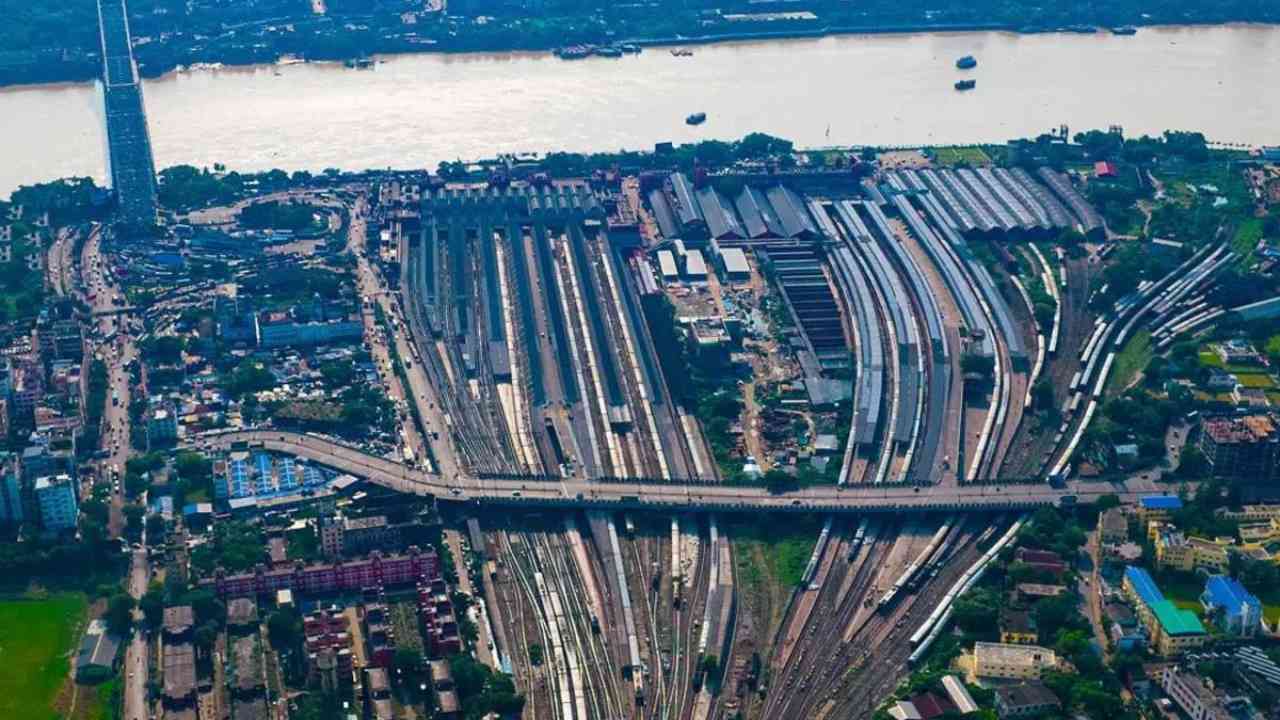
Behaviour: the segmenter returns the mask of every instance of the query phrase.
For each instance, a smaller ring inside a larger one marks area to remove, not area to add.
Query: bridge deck
[[[1059,504],[1065,496],[1087,502],[1106,492],[1135,497],[1125,486],[1106,483],[1077,483],[1061,490],[1043,484],[940,486],[817,486],[777,495],[760,486],[649,484],[604,481],[492,479],[469,477],[448,478],[425,472],[327,440],[297,433],[264,430],[226,433],[211,437],[213,445],[227,449],[242,445],[295,455],[400,492],[436,496],[439,500],[480,504],[607,509],[647,509],[663,511],[700,510],[726,512],[766,510],[812,512],[853,513],[995,511],[1029,509]]]

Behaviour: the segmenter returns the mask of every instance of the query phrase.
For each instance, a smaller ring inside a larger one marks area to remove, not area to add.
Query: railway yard
[[[407,349],[404,366],[427,382],[416,398],[432,454],[452,461],[420,466],[456,468],[454,496],[502,482],[512,506],[558,483],[588,508],[481,510],[469,536],[485,589],[489,654],[527,696],[526,715],[535,718],[867,717],[940,635],[956,597],[974,583],[1024,520],[1020,511],[813,515],[819,533],[772,527],[766,542],[789,543],[804,572],[767,562],[716,513],[619,511],[589,507],[592,484],[739,485],[760,478],[763,468],[796,476],[824,453],[826,471],[806,476],[841,487],[967,488],[1010,478],[1062,484],[1106,386],[1116,354],[1139,329],[1164,343],[1224,311],[1206,303],[1206,290],[1233,255],[1226,246],[1205,247],[1159,281],[1145,282],[1107,308],[1095,302],[1108,245],[1099,241],[1099,217],[1066,178],[1048,169],[888,169],[866,179],[733,188],[676,174],[611,184],[580,180],[399,188],[368,212],[381,227],[383,268],[398,301],[388,321]],[[747,398],[731,419],[727,451],[715,421],[675,392],[673,350],[700,374],[731,373]],[[667,304],[687,347],[664,347],[653,309]],[[1053,299],[1052,324],[1037,318],[1028,287]],[[1069,253],[1049,241],[1072,229],[1088,240]],[[1051,385],[1052,414],[1032,400],[1037,382]],[[722,365],[695,368],[707,356]]]

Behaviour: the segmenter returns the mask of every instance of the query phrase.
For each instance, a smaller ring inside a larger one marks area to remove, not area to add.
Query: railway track
[[[588,718],[627,717],[632,701],[613,669],[618,667],[617,659],[598,628],[598,616],[592,610],[586,583],[572,549],[560,534],[545,526],[501,533],[500,545],[510,564],[511,573],[522,595],[522,607],[516,611],[523,656],[516,660],[518,677],[523,666],[532,681],[526,688],[533,695],[541,697],[533,703],[534,710],[556,720],[584,720]],[[533,672],[528,662],[532,635],[542,640],[544,673]]]

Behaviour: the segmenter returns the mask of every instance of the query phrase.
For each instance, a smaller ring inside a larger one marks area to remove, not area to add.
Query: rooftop
[[[1019,583],[1016,588],[1018,592],[1024,595],[1035,597],[1055,597],[1066,591],[1065,586],[1057,585],[1034,583]]]
[[[1002,632],[1009,632],[1021,634],[1033,634],[1037,632],[1036,625],[1030,613],[1026,611],[1009,609],[1002,612],[999,619],[999,627]]]
[[[1046,705],[1056,705],[1060,704],[1057,696],[1044,685],[1038,682],[1033,682],[997,688],[996,692],[1004,706],[1015,708]]]
[[[740,248],[724,248],[720,250],[720,255],[724,263],[726,271],[730,274],[736,275],[749,274],[749,267],[745,252]]]
[[[1144,509],[1153,510],[1176,510],[1182,508],[1182,500],[1176,496],[1158,495],[1160,496],[1146,496],[1141,498],[1140,503]]]
[[[1202,431],[1216,443],[1233,444],[1246,444],[1280,439],[1280,434],[1277,433],[1276,420],[1269,415],[1258,414],[1241,417],[1228,417],[1206,418],[1202,423]]]
[[[257,607],[255,601],[250,598],[234,598],[229,601],[227,608],[228,624],[235,625],[243,625],[256,623],[258,619]]]
[[[1204,595],[1213,606],[1221,607],[1230,615],[1238,615],[1246,605],[1260,609],[1261,604],[1257,597],[1248,592],[1240,582],[1233,578],[1222,575],[1212,575],[1206,583]]]
[[[1039,667],[1056,664],[1056,653],[1051,649],[1034,645],[1026,645],[980,642],[974,642],[974,654],[980,664],[993,663],[1005,666]]]
[[[1180,609],[1170,601],[1162,599],[1148,605],[1165,632],[1170,635],[1189,635],[1204,634],[1205,630],[1195,613],[1189,610]]]
[[[163,615],[163,627],[165,632],[173,634],[180,634],[191,628],[194,624],[194,614],[191,606],[185,605],[165,608]]]
[[[1149,606],[1164,600],[1164,596],[1150,575],[1145,569],[1134,566],[1128,566],[1125,570],[1125,576],[1143,602]]]

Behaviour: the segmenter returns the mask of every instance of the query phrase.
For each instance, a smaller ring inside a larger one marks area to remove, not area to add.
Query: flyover
[[[1154,490],[1104,482],[1071,483],[1064,490],[1044,484],[999,484],[963,485],[956,487],[883,485],[815,486],[780,494],[769,492],[765,487],[718,484],[649,484],[610,480],[590,481],[572,480],[492,479],[459,475],[453,477],[431,474],[321,437],[277,430],[251,430],[203,436],[210,445],[222,449],[249,448],[290,454],[399,492],[432,496],[442,501],[488,506],[506,506],[608,509],[647,509],[657,511],[694,511],[736,512],[777,511],[841,513],[950,512],[1025,510],[1073,502],[1089,502],[1103,494],[1114,493],[1127,500]]]

